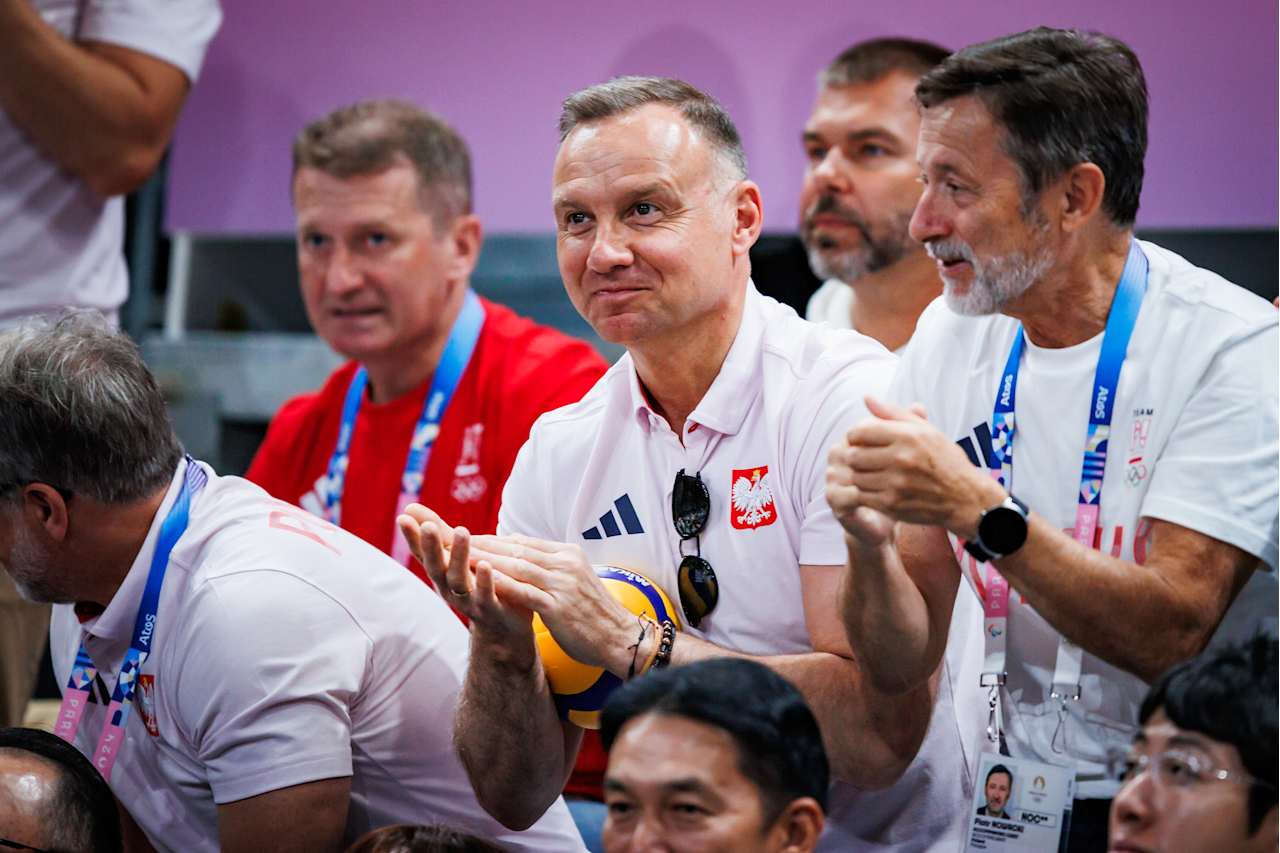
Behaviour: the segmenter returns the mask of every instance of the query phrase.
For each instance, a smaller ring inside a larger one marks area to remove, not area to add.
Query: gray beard
[[[1016,252],[979,263],[972,261],[974,269],[973,280],[967,293],[958,295],[944,274],[944,297],[949,308],[955,313],[967,316],[981,316],[999,313],[1009,303],[1023,294],[1051,268],[1054,260],[1047,246],[1042,244],[1030,252]]]

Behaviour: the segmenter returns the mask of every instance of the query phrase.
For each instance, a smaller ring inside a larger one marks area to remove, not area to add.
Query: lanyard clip
[[[1069,684],[1053,683],[1050,694],[1051,700],[1056,701],[1058,705],[1057,724],[1051,739],[1051,749],[1056,753],[1061,754],[1065,752],[1067,747],[1066,738],[1066,723],[1068,715],[1068,702],[1078,701],[1080,697],[1080,684]]]
[[[1007,675],[1003,672],[983,672],[980,676],[980,686],[989,688],[988,702],[989,710],[987,729],[987,736],[989,741],[994,744],[1003,744],[1002,722],[1000,711],[1000,689],[1005,683]]]

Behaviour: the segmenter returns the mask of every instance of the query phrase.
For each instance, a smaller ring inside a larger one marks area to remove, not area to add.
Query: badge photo
[[[1013,851],[1024,852],[1057,850],[1069,824],[1074,785],[1074,774],[1069,768],[996,754],[982,754],[979,764],[966,847],[968,851]]]

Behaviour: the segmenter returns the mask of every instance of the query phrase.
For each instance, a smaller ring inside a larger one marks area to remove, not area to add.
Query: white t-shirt
[[[700,538],[700,551],[717,573],[720,603],[697,629],[686,626],[684,631],[724,647],[760,656],[812,652],[803,612],[800,565],[842,566],[847,558],[842,533],[824,497],[828,450],[853,425],[867,416],[863,396],[886,392],[896,360],[872,338],[810,324],[749,286],[742,325],[714,383],[687,420],[683,443],[644,399],[630,355],[624,355],[580,402],[541,416],[519,455],[503,495],[498,531],[579,544],[593,563],[628,567],[656,582],[678,606],[676,569],[682,557],[670,510],[676,472],[699,473],[711,495],[710,515]],[[955,850],[968,801],[968,767],[947,673],[921,754],[900,782],[889,790],[863,793],[844,783],[834,784],[823,850]]]
[[[852,317],[853,293],[852,286],[838,279],[831,278],[825,281],[811,296],[806,306],[805,319],[817,323],[825,323],[836,329],[852,329]]]
[[[1277,557],[1277,347],[1277,311],[1262,299],[1156,245],[1141,242],[1150,264],[1149,281],[1118,386],[1101,503],[1101,541],[1107,552],[1143,563],[1147,544],[1144,518],[1164,519],[1230,543],[1256,556],[1274,569]],[[1068,532],[1074,526],[1092,384],[1103,335],[1075,346],[1048,350],[1027,341],[1018,378],[1012,491],[1035,512]],[[1018,325],[1003,315],[973,318],[955,315],[938,299],[923,314],[890,395],[900,403],[923,402],[932,422],[961,445],[974,463],[991,458],[989,428],[995,394]],[[1059,636],[1017,593],[1015,584],[1010,606],[1005,707],[1008,744],[1013,755],[1063,763],[1050,746],[1058,716],[1049,696]],[[1136,728],[1137,709],[1148,687],[1141,679],[1085,653],[1080,702],[1071,704],[1067,733],[1069,758],[1077,762],[1082,797],[1108,797],[1116,790],[1103,776],[1106,748],[1127,746]],[[988,567],[963,553],[963,570],[971,589],[983,590]]]
[[[93,308],[112,315],[126,299],[128,280],[123,254],[123,198],[104,199],[43,155],[0,109],[0,327],[21,317],[72,307]],[[206,47],[222,21],[218,0],[30,0],[46,22],[69,39],[115,44],[153,56],[178,67],[193,82],[197,79]]]
[[[436,594],[391,559],[354,536],[275,499],[241,478],[212,476],[193,502],[189,527],[172,552],[161,595],[151,657],[145,662],[110,785],[159,850],[218,851],[216,806],[301,783],[344,776],[353,777],[345,841],[385,824],[439,821],[525,851],[583,850],[581,840],[563,803],[558,801],[533,828],[521,834],[502,829],[479,805],[452,747],[452,721],[469,653],[467,631]],[[105,611],[83,625],[88,653],[107,676],[95,693],[112,686],[129,643],[159,529],[180,488],[184,462],[127,577]],[[54,607],[50,646],[59,683],[65,685],[82,631],[71,605]],[[89,705],[77,735],[77,747],[91,756],[103,726],[104,704]]]

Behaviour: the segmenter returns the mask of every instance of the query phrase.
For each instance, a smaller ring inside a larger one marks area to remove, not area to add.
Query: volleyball
[[[536,643],[560,716],[583,728],[598,729],[600,724],[600,711],[611,693],[622,683],[622,679],[600,667],[585,665],[568,656],[559,646],[539,616],[535,613],[533,623]],[[668,620],[679,630],[680,625],[676,609],[663,591],[643,575],[616,566],[598,565],[593,568],[608,592],[628,610],[659,625]]]

